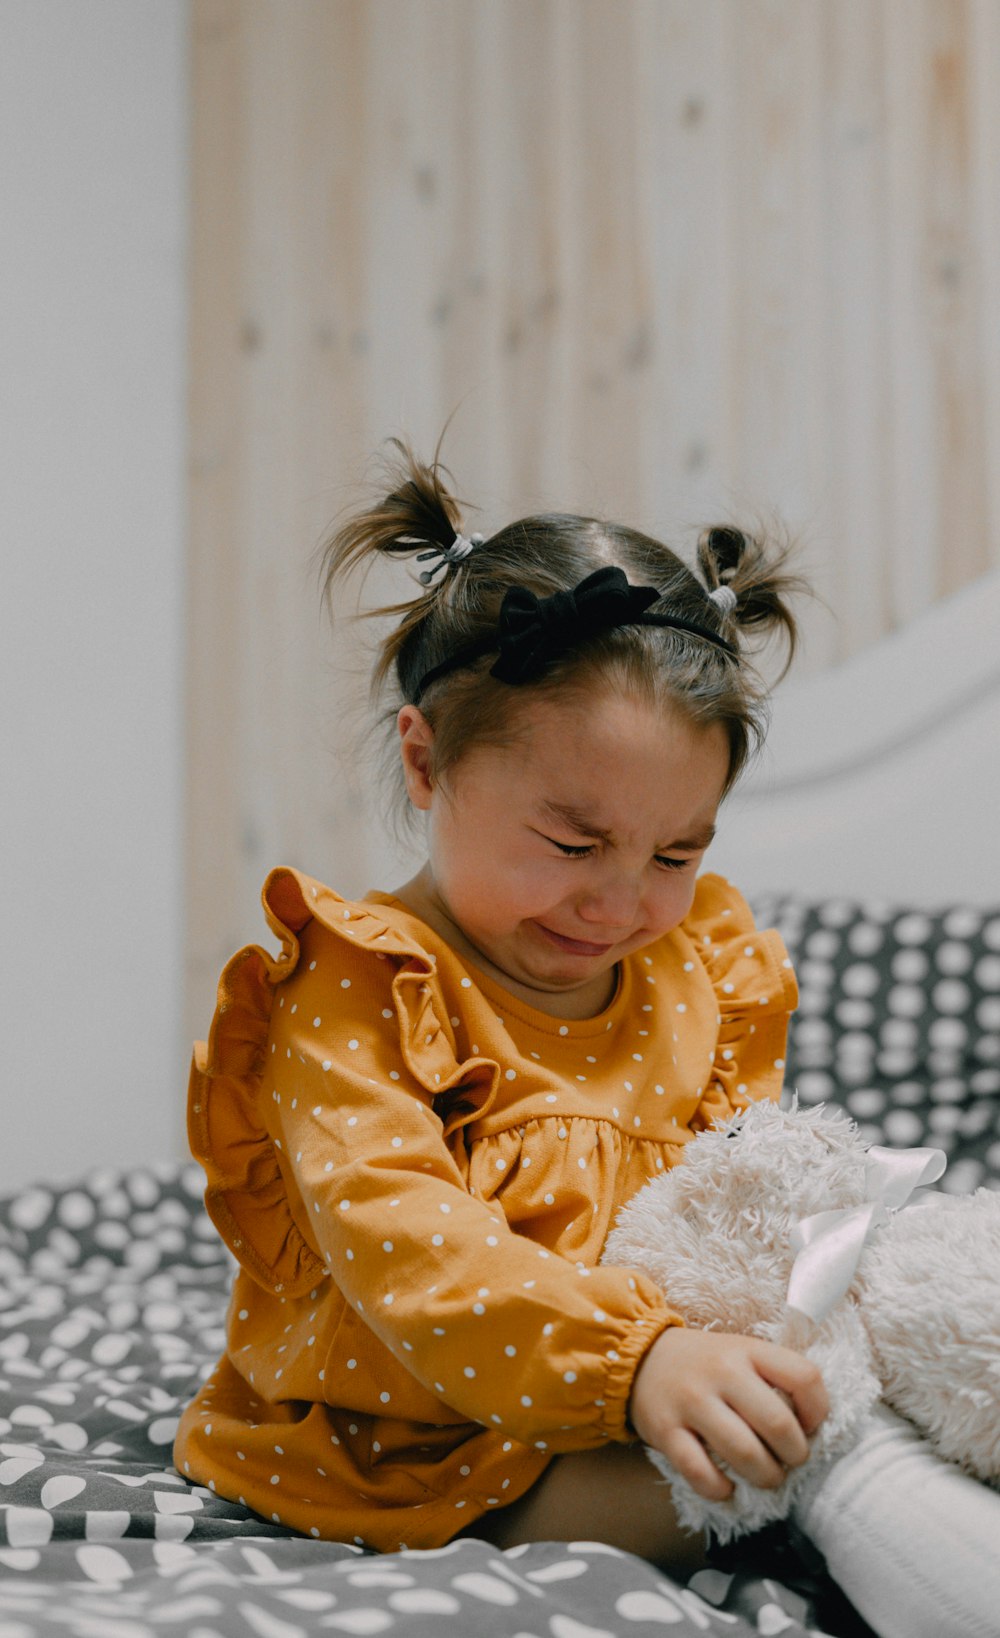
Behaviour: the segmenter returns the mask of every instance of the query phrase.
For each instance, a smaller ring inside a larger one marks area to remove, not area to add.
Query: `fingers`
[[[662,1442],[662,1450],[674,1469],[687,1481],[699,1496],[708,1501],[724,1501],[733,1494],[734,1486],[712,1459],[703,1442],[688,1429],[678,1428],[671,1431]]]
[[[782,1410],[791,1428],[798,1427],[793,1416],[778,1400],[780,1411],[770,1418],[767,1413],[751,1416],[743,1406],[732,1407],[722,1402],[714,1404],[699,1430],[709,1450],[726,1464],[729,1469],[752,1485],[765,1489],[776,1489],[787,1477],[786,1463],[778,1458],[763,1434],[762,1422],[769,1421],[773,1427],[776,1443],[788,1446],[794,1445],[795,1434],[787,1435],[780,1425]],[[809,1452],[800,1427],[797,1436],[802,1442],[802,1453],[787,1465],[798,1465]]]
[[[770,1464],[759,1464],[763,1473],[765,1465],[770,1467],[771,1477],[760,1477],[748,1472],[744,1475],[754,1483],[764,1485],[780,1483],[786,1475],[785,1470],[799,1466],[809,1457],[809,1442],[796,1414],[787,1401],[764,1381],[752,1379],[740,1386],[740,1390],[728,1400],[728,1407],[756,1438],[757,1445],[771,1458]],[[757,1452],[751,1445],[746,1452],[746,1460],[757,1462]],[[710,1435],[709,1439],[715,1449],[714,1436]],[[775,1468],[781,1477],[773,1477]]]
[[[795,1351],[754,1337],[672,1328],[656,1341],[640,1365],[633,1387],[630,1410],[633,1426],[646,1443],[661,1451],[698,1494],[710,1501],[726,1500],[734,1486],[718,1464],[756,1487],[771,1489],[782,1485],[789,1470],[805,1462],[809,1454],[808,1434],[818,1427],[829,1407],[819,1368]]]
[[[734,1485],[718,1464],[723,1462],[731,1473],[761,1489],[777,1489],[787,1477],[786,1469],[738,1412],[718,1402],[697,1433],[690,1426],[673,1429],[663,1441],[663,1452],[674,1467],[700,1496],[709,1501],[726,1500],[733,1494]]]
[[[802,1354],[777,1345],[763,1344],[755,1363],[760,1376],[773,1387],[788,1395],[799,1423],[807,1435],[811,1436],[829,1413],[829,1400],[821,1373],[816,1365]]]

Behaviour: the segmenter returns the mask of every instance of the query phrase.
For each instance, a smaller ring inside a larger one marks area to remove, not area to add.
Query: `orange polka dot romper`
[[[237,1261],[223,1358],[181,1419],[174,1453],[181,1473],[302,1533],[390,1550],[439,1546],[483,1513],[523,1495],[555,1454],[633,1438],[625,1417],[634,1370],[651,1343],[678,1316],[640,1272],[598,1264],[605,1237],[621,1205],[652,1176],[675,1163],[699,1128],[754,1099],[779,1095],[788,1015],[796,1003],[795,979],[778,934],[755,931],[746,902],[718,876],[700,878],[691,915],[676,931],[620,964],[616,996],[599,1016],[566,1023],[525,1005],[453,953],[433,931],[385,894],[350,903],[306,876],[281,868],[267,879],[262,900],[281,954],[247,947],[225,967],[208,1044],[195,1046],[188,1123],[193,1152],[207,1172],[206,1207]]]

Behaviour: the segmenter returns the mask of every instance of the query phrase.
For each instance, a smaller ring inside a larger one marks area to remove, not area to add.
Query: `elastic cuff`
[[[604,1412],[598,1427],[601,1432],[617,1442],[630,1443],[638,1437],[628,1420],[629,1403],[636,1370],[652,1345],[669,1326],[684,1326],[683,1317],[667,1309],[640,1318],[618,1343],[614,1359],[609,1361],[602,1397],[605,1402]]]

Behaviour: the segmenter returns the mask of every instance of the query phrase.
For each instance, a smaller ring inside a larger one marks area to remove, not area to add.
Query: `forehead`
[[[587,699],[543,698],[531,702],[521,714],[517,739],[504,754],[507,775],[517,784],[519,796],[549,810],[568,809],[604,828],[624,833],[644,823],[677,824],[713,818],[728,774],[729,743],[722,725],[697,725],[681,711],[610,693]]]

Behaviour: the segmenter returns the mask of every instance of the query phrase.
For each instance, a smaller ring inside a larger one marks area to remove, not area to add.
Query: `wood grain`
[[[364,717],[365,641],[342,608],[332,632],[319,613],[314,550],[332,518],[362,495],[380,439],[401,432],[427,453],[453,410],[445,452],[473,526],[488,529],[521,512],[553,508],[617,516],[688,546],[703,522],[777,514],[802,539],[822,601],[806,612],[806,671],[839,663],[1000,563],[1000,113],[1000,4],[995,0],[193,0],[192,128],[191,509],[188,797],[188,1014],[193,1034],[204,1028],[220,963],[258,929],[258,885],[272,863],[296,863],[351,893],[391,882],[393,853],[355,745]],[[371,577],[374,598],[405,596],[404,571]]]

